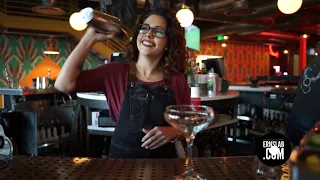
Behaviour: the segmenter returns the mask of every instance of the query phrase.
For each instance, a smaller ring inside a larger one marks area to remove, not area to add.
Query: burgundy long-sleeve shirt
[[[120,110],[125,96],[126,89],[128,84],[128,80],[129,64],[124,63],[120,62],[114,62],[116,63],[111,63],[100,66],[94,69],[82,71],[77,79],[76,83],[75,92],[91,92],[104,91],[106,96],[109,107],[109,113],[111,117],[116,123],[120,114]],[[187,82],[183,74],[174,75],[170,78],[169,87],[175,92],[176,98],[176,104],[191,104],[189,89]],[[163,81],[155,82],[145,82],[137,79],[138,82],[146,85],[150,87],[158,85],[164,85]]]

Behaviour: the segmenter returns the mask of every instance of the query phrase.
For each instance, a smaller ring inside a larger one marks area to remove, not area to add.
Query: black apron
[[[166,106],[175,104],[176,101],[174,92],[170,89],[168,89],[168,83],[169,79],[165,77],[164,80],[164,86],[158,86],[149,88],[141,84],[136,82],[136,69],[135,64],[130,64],[129,77],[129,82],[126,91],[125,97],[122,103],[120,114],[111,142],[109,154],[109,158],[176,158],[177,155],[174,143],[168,143],[153,150],[147,149],[141,147],[142,143],[141,141],[145,134],[142,130],[143,128],[147,129],[151,129],[157,126],[171,126],[165,121],[164,114]]]

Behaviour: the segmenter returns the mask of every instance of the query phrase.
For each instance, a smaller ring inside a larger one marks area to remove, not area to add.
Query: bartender
[[[137,29],[127,47],[125,55],[130,63],[128,64],[122,62],[105,64],[95,69],[81,71],[82,66],[85,59],[93,45],[98,41],[102,41],[113,38],[118,30],[110,26],[110,29],[103,31],[89,27],[80,42],[67,59],[59,74],[55,83],[55,88],[63,92],[89,92],[104,91],[107,98],[111,117],[116,123],[115,131],[112,137],[109,158],[177,158],[177,154],[175,141],[181,137],[179,130],[174,128],[167,123],[164,117],[166,106],[176,104],[191,104],[188,85],[184,75],[186,69],[187,61],[186,43],[179,25],[175,17],[168,10],[155,10],[141,17],[138,24]]]
[[[287,131],[289,138],[294,145],[298,145],[301,139],[320,119],[320,110],[318,109],[320,106],[320,56],[316,56],[315,61],[307,65],[301,73],[300,78],[299,85],[298,83],[296,95],[294,102],[288,122]],[[320,55],[320,40],[316,45],[316,52]]]

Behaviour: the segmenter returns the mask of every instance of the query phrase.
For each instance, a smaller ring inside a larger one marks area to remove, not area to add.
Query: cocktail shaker
[[[85,24],[90,25],[94,27],[98,30],[104,32],[110,32],[110,30],[114,31],[118,31],[115,38],[119,40],[121,40],[129,34],[121,26],[121,24],[120,19],[114,16],[95,10],[89,7],[83,9],[79,12],[77,20],[82,22],[79,24]]]

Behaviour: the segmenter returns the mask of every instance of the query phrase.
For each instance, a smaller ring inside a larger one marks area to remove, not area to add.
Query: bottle
[[[202,63],[201,75],[202,74],[207,74],[207,71],[205,63]]]
[[[240,137],[241,135],[241,125],[239,121],[237,124],[236,133],[236,137]]]
[[[259,127],[261,133],[265,133],[265,132],[266,128],[265,130],[267,123],[266,124],[267,120],[268,119],[263,118],[261,121],[260,125],[260,129]],[[265,115],[265,117],[266,117],[266,116]]]
[[[195,72],[196,74],[200,74],[200,70],[199,63],[197,63],[195,68]]]
[[[244,136],[248,136],[249,134],[248,123],[246,122],[244,122]]]
[[[255,115],[252,121],[252,122],[251,126],[252,124],[251,128],[252,130],[256,130],[258,121],[258,117],[259,116]]]
[[[193,75],[191,66],[188,66],[187,69],[186,74],[185,74],[187,78],[187,82],[189,86],[190,89],[193,83]]]
[[[51,70],[52,69],[48,68],[48,79],[51,79]]]
[[[233,139],[234,132],[234,128],[232,127],[230,127],[230,135]]]

